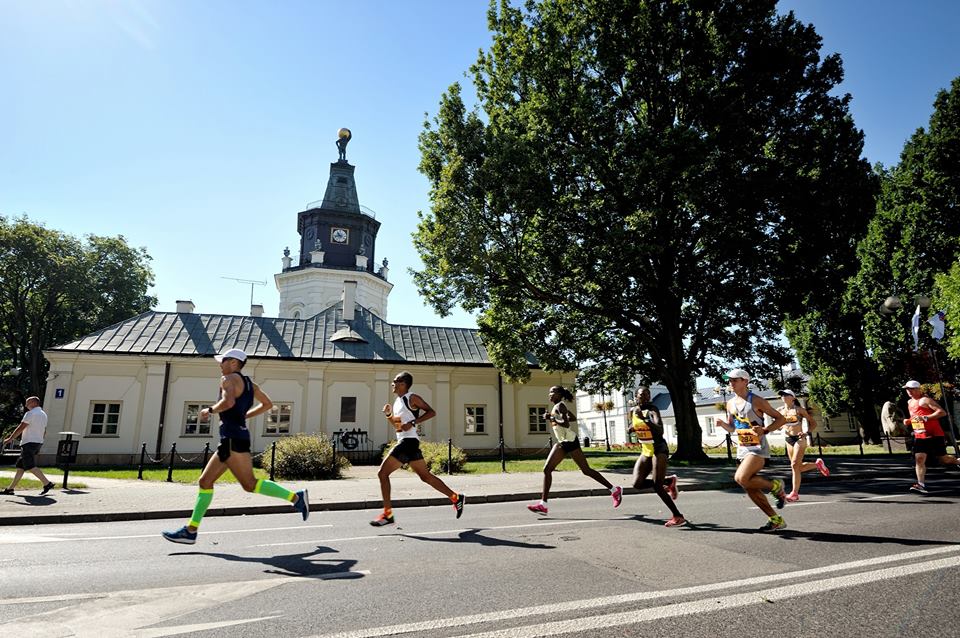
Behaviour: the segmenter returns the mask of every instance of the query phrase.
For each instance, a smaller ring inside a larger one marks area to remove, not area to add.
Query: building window
[[[199,414],[202,409],[210,407],[213,402],[189,402],[185,404],[182,432],[184,436],[197,435],[209,435],[210,433],[213,416],[209,417],[205,423],[200,422],[199,418]]]
[[[264,435],[278,435],[289,434],[292,409],[293,403],[275,403],[267,414],[265,420]]]
[[[295,320],[299,320],[300,318],[300,311],[298,310],[299,311],[294,311],[293,314],[292,318]]]
[[[539,405],[535,406],[528,406],[528,425],[530,433],[547,433],[547,423],[543,416],[547,409],[546,405]]]
[[[824,417],[822,423],[825,431],[830,432],[832,432],[832,429],[830,420],[828,417]]]
[[[485,405],[467,405],[465,408],[465,433],[471,433],[481,434],[485,433]]]
[[[91,402],[91,410],[88,430],[90,435],[117,435],[121,408],[121,402]]]
[[[356,397],[341,397],[340,414],[340,423],[356,423],[356,409],[357,401]]]
[[[716,435],[716,426],[715,417],[712,416],[704,417],[705,429],[708,435]]]

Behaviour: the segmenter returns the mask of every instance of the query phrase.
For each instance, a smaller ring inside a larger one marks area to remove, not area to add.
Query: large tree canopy
[[[423,215],[414,239],[425,267],[414,275],[421,292],[441,314],[457,304],[480,313],[479,328],[493,360],[512,379],[529,375],[525,353],[533,352],[547,369],[571,369],[587,363],[586,377],[620,379],[634,372],[665,384],[673,396],[681,458],[703,455],[691,390],[696,374],[718,375],[727,363],[747,364],[755,376],[772,375],[783,314],[802,300],[791,288],[817,285],[811,278],[830,273],[832,256],[812,248],[827,224],[837,223],[838,234],[861,223],[862,188],[869,188],[869,167],[860,158],[861,138],[848,117],[847,98],[830,95],[843,76],[839,58],[819,56],[820,39],[812,27],[776,13],[776,2],[595,0],[532,0],[520,9],[503,0],[488,12],[494,42],[471,69],[479,105],[468,109],[456,83],[443,95],[437,116],[420,135],[421,169],[431,183],[431,210]]]
[[[864,317],[867,348],[882,374],[878,390],[888,396],[896,396],[905,375],[918,376],[933,374],[924,357],[907,356],[912,348],[908,321],[914,311],[913,296],[934,293],[937,275],[948,271],[960,255],[960,105],[960,77],[953,80],[949,89],[938,92],[928,127],[918,129],[906,143],[898,165],[882,172],[882,187],[876,214],[857,252],[862,267],[848,290],[848,306]],[[879,312],[880,305],[891,293],[901,297],[904,308],[891,317]],[[940,298],[935,298],[934,310],[940,310],[939,302],[950,302],[952,288],[949,273],[940,276]],[[960,309],[951,303],[947,323],[956,326],[960,319]],[[922,331],[928,332],[924,316]]]
[[[3,405],[15,410],[26,394],[43,395],[47,366],[42,349],[68,341],[149,309],[157,300],[146,293],[153,277],[146,249],[130,247],[122,236],[114,237],[88,236],[85,241],[34,223],[26,218],[10,219],[0,216],[0,350],[7,368],[14,367],[21,371],[11,383],[9,373],[5,378]]]

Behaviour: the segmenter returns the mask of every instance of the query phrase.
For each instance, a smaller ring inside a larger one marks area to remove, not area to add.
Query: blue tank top
[[[254,399],[253,384],[250,378],[239,373],[235,373],[240,376],[243,382],[244,388],[240,396],[236,398],[232,407],[219,413],[220,421],[220,438],[250,439],[250,433],[245,422],[247,412],[253,404]],[[222,399],[222,388],[219,395]]]

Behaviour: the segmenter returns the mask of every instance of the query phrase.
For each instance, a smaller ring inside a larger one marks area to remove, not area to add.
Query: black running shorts
[[[226,462],[232,452],[243,453],[251,453],[251,440],[244,438],[222,438],[217,449],[217,455],[221,462]]]
[[[400,440],[397,444],[391,451],[389,455],[395,458],[403,464],[408,464],[414,461],[421,460],[424,458],[420,448],[420,443],[418,439],[414,438],[405,438]]]

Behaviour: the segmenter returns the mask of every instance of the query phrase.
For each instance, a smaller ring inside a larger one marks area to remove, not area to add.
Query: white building
[[[218,423],[198,424],[197,413],[216,399],[220,371],[211,355],[241,347],[250,357],[244,369],[276,403],[272,411],[250,421],[254,452],[265,450],[276,437],[300,433],[332,433],[342,430],[361,429],[377,447],[393,438],[392,430],[379,411],[391,399],[390,380],[403,369],[414,376],[413,389],[435,408],[438,416],[421,427],[426,439],[447,440],[475,455],[496,453],[501,431],[507,449],[535,450],[545,446],[550,433],[541,415],[546,409],[548,388],[555,384],[572,384],[575,375],[547,374],[532,365],[532,380],[522,385],[503,382],[475,330],[422,326],[393,325],[387,322],[387,300],[391,290],[386,259],[375,270],[373,265],[379,221],[358,203],[353,166],[343,160],[333,163],[324,199],[297,214],[300,255],[284,251],[282,271],[274,277],[280,294],[279,317],[265,317],[261,306],[254,306],[249,317],[196,313],[193,302],[178,300],[176,312],[147,312],[45,352],[50,364],[44,408],[49,415],[49,432],[72,431],[80,434],[79,463],[128,463],[137,459],[143,442],[151,455],[167,452],[174,441],[181,455],[194,455],[218,441]],[[55,448],[47,446],[47,460]]]

